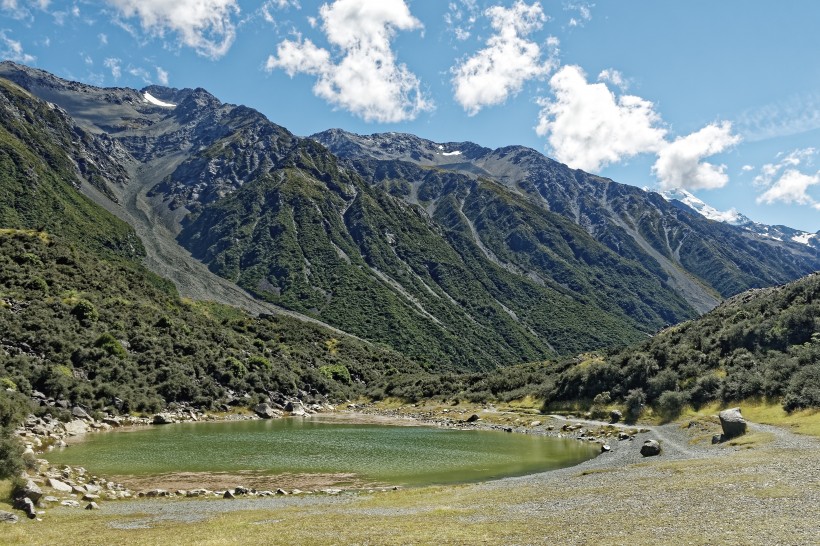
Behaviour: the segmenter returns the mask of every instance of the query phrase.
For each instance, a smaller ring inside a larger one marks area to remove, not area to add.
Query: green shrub
[[[646,400],[646,395],[642,389],[639,388],[630,390],[624,400],[625,410],[625,421],[628,423],[634,423],[639,418],[643,411]]]
[[[668,421],[672,420],[679,416],[687,402],[686,394],[679,391],[664,391],[658,398],[656,405],[656,409],[661,417],[665,420]]]

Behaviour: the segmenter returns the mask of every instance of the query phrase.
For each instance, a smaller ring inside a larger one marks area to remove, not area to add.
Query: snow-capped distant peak
[[[701,215],[708,219],[726,223],[737,226],[741,226],[752,222],[750,219],[733,208],[727,211],[721,211],[707,204],[689,192],[680,188],[667,190],[660,193],[668,201],[675,200],[679,201],[694,210]]]
[[[151,104],[162,107],[171,108],[176,107],[176,104],[168,103],[160,100],[155,97],[148,92],[144,92],[144,101]]]
[[[442,152],[442,155],[445,156],[457,156],[462,154],[462,152],[460,151],[454,151],[450,152]]]
[[[702,201],[686,190],[680,188],[661,192],[662,196],[668,201],[675,200],[679,201],[705,218],[730,224],[739,227],[763,237],[778,241],[788,241],[809,246],[815,248],[820,248],[820,231],[816,234],[793,229],[785,226],[771,226],[754,222],[734,209],[727,211],[720,211]]]

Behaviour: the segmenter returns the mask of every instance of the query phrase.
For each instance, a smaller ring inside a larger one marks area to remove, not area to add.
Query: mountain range
[[[173,281],[183,296],[235,305],[253,313],[284,315],[383,345],[434,370],[481,370],[644,340],[662,327],[695,317],[742,290],[780,284],[820,269],[820,249],[787,236],[777,237],[706,218],[684,202],[569,168],[529,148],[514,146],[493,150],[471,143],[436,143],[411,135],[390,133],[363,136],[335,130],[300,138],[249,107],[224,104],[205,90],[151,86],[141,90],[96,87],[64,80],[42,71],[7,62],[0,64],[0,77],[14,83],[1,86],[0,116],[4,128],[32,152],[27,172],[18,160],[4,178],[4,227],[57,229],[70,223],[42,210],[33,210],[14,196],[35,193],[42,163],[70,178],[73,203],[61,215],[88,208],[87,218],[104,218],[78,197],[80,192],[111,214],[103,216],[111,227],[92,222],[68,227],[103,251],[139,255],[152,271]]]

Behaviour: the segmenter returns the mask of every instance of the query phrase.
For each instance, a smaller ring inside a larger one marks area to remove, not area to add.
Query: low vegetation
[[[820,274],[815,274],[781,287],[752,291],[731,299],[701,318],[665,330],[649,340],[631,348],[608,352],[587,353],[569,359],[534,363],[498,369],[486,374],[461,374],[441,375],[427,374],[395,376],[380,382],[367,392],[374,397],[394,396],[414,400],[433,397],[478,401],[511,400],[531,395],[544,400],[544,409],[573,408],[591,408],[613,404],[625,409],[627,417],[636,418],[647,404],[652,406],[656,415],[666,420],[674,418],[686,407],[701,408],[713,402],[728,403],[757,399],[779,404],[787,412],[820,407]]]

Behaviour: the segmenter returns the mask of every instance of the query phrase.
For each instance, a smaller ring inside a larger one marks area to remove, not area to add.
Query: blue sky
[[[251,106],[300,136],[337,126],[358,133],[393,131],[410,132],[440,142],[469,140],[490,147],[518,144],[530,146],[566,163],[625,183],[652,188],[683,186],[718,209],[736,209],[759,222],[785,225],[813,232],[820,230],[820,32],[820,1],[798,0],[777,3],[749,0],[659,2],[655,0],[540,1],[518,0],[173,0],[0,0],[0,56],[47,70],[63,77],[97,85],[141,88],[150,83],[178,87],[203,87],[224,101]]]

